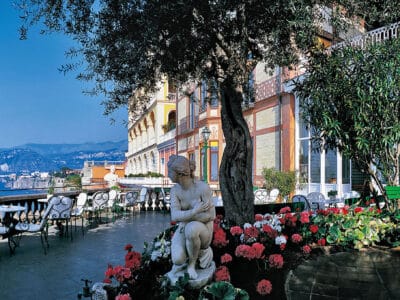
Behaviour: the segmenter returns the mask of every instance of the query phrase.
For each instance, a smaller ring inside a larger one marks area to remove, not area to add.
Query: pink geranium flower
[[[292,242],[296,243],[300,243],[302,240],[302,236],[299,234],[296,233],[292,235],[291,238]]]
[[[259,294],[264,296],[270,294],[272,290],[272,285],[270,281],[265,279],[259,281],[256,289]]]
[[[119,300],[132,300],[129,294],[123,294],[116,296],[116,298],[114,299]]]

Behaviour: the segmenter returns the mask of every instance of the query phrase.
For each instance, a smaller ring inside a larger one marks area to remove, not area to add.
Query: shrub
[[[296,184],[296,171],[279,171],[274,168],[264,168],[262,172],[263,176],[265,180],[265,188],[270,191],[274,188],[279,189],[280,194],[283,198],[289,195],[295,190]]]

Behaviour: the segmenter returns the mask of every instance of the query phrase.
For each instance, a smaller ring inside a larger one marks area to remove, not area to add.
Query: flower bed
[[[181,278],[175,286],[170,286],[164,274],[171,269],[170,250],[170,240],[177,226],[172,226],[156,238],[150,247],[146,247],[142,254],[132,251],[130,244],[126,248],[125,266],[107,267],[105,282],[109,284],[109,299],[190,299],[286,299],[284,288],[285,277],[289,271],[305,260],[324,253],[323,249],[328,246],[336,251],[344,251],[348,249],[358,249],[374,245],[395,246],[399,245],[400,219],[399,212],[383,212],[375,208],[349,207],[339,208],[331,208],[314,212],[291,212],[289,207],[283,207],[278,214],[256,214],[254,223],[228,227],[221,215],[217,216],[214,223],[214,236],[212,244],[215,262],[217,266],[213,282],[200,290],[194,290],[187,287],[188,277]]]

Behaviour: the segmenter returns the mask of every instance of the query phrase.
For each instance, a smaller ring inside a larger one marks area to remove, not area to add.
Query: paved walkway
[[[149,211],[149,212],[136,212],[133,218],[125,219],[120,219],[115,222],[100,226],[86,231],[83,237],[79,226],[73,236],[73,241],[66,237],[59,237],[53,227],[49,234],[49,241],[50,247],[47,255],[44,255],[39,236],[23,236],[14,255],[10,257],[7,240],[0,240],[0,300],[7,300],[17,299],[24,300],[30,299],[35,300],[72,300],[77,299],[77,294],[81,292],[84,284],[80,279],[88,279],[94,282],[103,281],[108,262],[115,265],[124,263],[125,245],[131,243],[136,251],[142,252],[144,242],[151,242],[156,235],[170,225],[170,217],[169,213]]]
[[[318,299],[331,300],[369,299],[374,300],[400,299],[400,254],[398,251],[388,252],[376,249],[359,252],[350,252],[340,253],[318,257],[316,260],[310,260],[301,265],[288,276],[285,287],[288,300]]]

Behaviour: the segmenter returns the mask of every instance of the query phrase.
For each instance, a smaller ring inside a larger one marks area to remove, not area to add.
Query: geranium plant
[[[399,224],[400,218],[398,213],[383,212],[375,207],[347,207],[341,208],[329,208],[317,211],[292,212],[290,207],[285,207],[275,214],[256,215],[254,224],[245,224],[241,226],[227,226],[223,216],[219,215],[214,221],[214,234],[212,244],[215,262],[217,267],[212,282],[199,290],[190,289],[188,276],[183,277],[172,287],[164,274],[171,270],[170,247],[171,238],[176,228],[175,224],[155,238],[150,246],[146,245],[142,254],[132,251],[132,246],[126,245],[125,266],[108,267],[106,273],[106,283],[115,280],[118,284],[114,286],[114,297],[130,297],[135,300],[147,297],[153,299],[275,299],[284,298],[284,281],[288,271],[294,268],[305,259],[313,255],[319,255],[323,253],[320,249],[330,245],[342,250],[347,248],[358,249],[376,244],[394,246],[398,244],[400,229]]]

